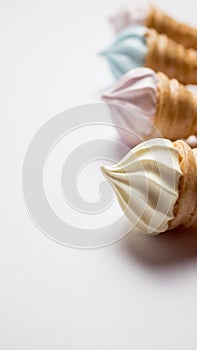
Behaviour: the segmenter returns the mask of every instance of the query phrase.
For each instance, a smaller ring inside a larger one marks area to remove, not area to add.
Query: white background
[[[117,10],[121,4],[121,0],[78,1],[44,0],[24,1],[0,0],[0,43],[1,129],[0,146],[1,174],[0,193],[1,215],[0,244],[0,350],[31,349],[112,350],[158,350],[197,350],[197,242],[196,227],[186,232],[169,233],[153,238],[135,234],[131,234],[121,241],[113,245],[102,249],[87,251],[71,249],[57,244],[46,237],[35,227],[26,212],[21,193],[21,177],[22,163],[27,145],[37,130],[54,115],[72,106],[89,102],[98,101],[100,95],[112,82],[112,78],[104,61],[95,54],[112,40],[113,34],[107,22],[107,16]],[[196,24],[197,5],[193,0],[181,1],[155,1],[164,9],[178,18]]]

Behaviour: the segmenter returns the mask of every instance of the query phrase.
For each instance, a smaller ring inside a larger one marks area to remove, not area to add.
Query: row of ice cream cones
[[[166,145],[166,153],[176,148],[178,165],[176,185],[172,192],[169,183],[169,178],[174,174],[176,166],[172,168],[166,179],[166,183],[162,184],[163,192],[170,193],[175,200],[169,213],[164,213],[168,220],[165,225],[158,223],[162,215],[148,215],[148,210],[153,212],[156,204],[150,201],[139,222],[141,231],[145,233],[159,233],[169,229],[173,229],[180,225],[188,227],[196,221],[197,217],[197,149],[192,149],[181,139],[185,139],[191,147],[197,147],[197,93],[189,89],[187,84],[197,84],[197,29],[178,22],[163,12],[150,5],[146,5],[142,8],[129,6],[121,11],[110,19],[117,34],[115,41],[108,49],[102,52],[108,60],[115,78],[119,79],[113,88],[102,95],[103,99],[112,109],[112,113],[119,114],[120,121],[125,119],[124,125],[129,129],[132,124],[132,108],[137,109],[148,119],[152,126],[145,130],[142,139],[147,140],[155,137],[154,130],[158,129],[162,137],[169,140],[170,144],[157,140],[158,148],[162,149],[161,156],[162,159],[163,145]],[[133,158],[140,150],[134,148],[128,156],[115,167],[102,169],[105,175],[111,182],[115,190],[120,204],[130,219],[139,214],[134,213],[135,209],[128,204],[128,187],[130,190],[130,183],[125,182],[125,176],[129,177],[128,168],[137,169]],[[140,146],[146,156],[142,163],[149,167],[153,156],[148,156],[149,162],[143,147]],[[149,144],[146,140],[144,148],[149,147],[154,154],[155,142]],[[156,197],[154,193],[150,193],[150,197]],[[169,169],[165,164],[167,174]],[[154,166],[151,171],[155,174]],[[133,141],[130,136],[131,146]],[[128,144],[129,137],[126,140]]]

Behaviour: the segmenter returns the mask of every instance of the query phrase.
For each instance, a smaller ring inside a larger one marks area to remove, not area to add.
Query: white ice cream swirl
[[[134,227],[144,234],[158,234],[167,230],[169,221],[174,218],[174,206],[178,198],[179,194],[178,190],[179,180],[182,174],[179,165],[179,154],[171,141],[164,139],[153,139],[140,144],[133,149],[116,165],[109,167],[102,167],[103,174],[112,184],[117,196],[120,206],[132,223]]]

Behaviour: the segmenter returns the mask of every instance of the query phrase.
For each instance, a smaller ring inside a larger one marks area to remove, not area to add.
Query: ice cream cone
[[[156,71],[160,71],[166,74],[171,78],[175,78],[184,84],[197,84],[197,50],[192,49],[188,49],[172,40],[167,35],[159,34],[156,30],[141,26],[131,26],[120,32],[112,45],[102,52],[107,60],[114,76],[119,79],[123,75],[131,69],[144,66],[151,68]]]
[[[177,22],[177,21],[172,18],[152,5],[149,5],[149,10],[147,16],[145,20],[145,24],[147,27],[156,29],[159,33],[163,33],[167,35],[168,37],[181,44],[187,48],[190,48],[197,49],[197,29],[190,26],[186,24]]]
[[[112,89],[103,94],[102,99],[110,105],[114,105],[113,110],[117,109],[117,115],[120,123],[124,124],[128,130],[133,130],[133,124],[135,124],[133,120],[133,108],[138,109],[143,116],[146,116],[149,121],[149,128],[145,129],[142,124],[142,120],[138,123],[142,131],[141,135],[143,139],[155,137],[155,132],[159,131],[161,136],[174,141],[178,139],[185,139],[196,148],[197,134],[197,96],[196,92],[190,90],[185,86],[181,84],[175,79],[170,79],[162,72],[157,73],[149,68],[141,67],[129,71],[118,81]],[[116,108],[116,103],[118,107]]]
[[[111,183],[114,190],[121,208],[132,224],[132,227],[145,234],[156,235],[180,226],[185,227],[191,227],[197,220],[197,149],[192,150],[184,141],[180,140],[173,143],[170,140],[159,138],[143,142],[129,151],[127,155],[115,165],[112,166],[102,167],[102,171],[107,180]]]
[[[153,29],[149,29],[145,35],[147,42],[148,49],[145,59],[144,65],[158,71],[164,72],[166,74],[171,78],[177,78],[181,83],[186,84],[197,84],[197,51],[192,49],[187,49],[171,40],[165,35],[160,34]]]
[[[177,201],[174,207],[174,217],[169,223],[169,230],[173,229],[179,226],[190,227],[197,219],[197,149],[192,150],[184,141],[179,140],[173,143],[174,147],[178,150],[179,154],[180,169],[181,169],[183,175],[180,179],[179,184],[179,196]]]
[[[163,136],[172,140],[176,140],[180,138],[187,138],[191,135],[197,135],[197,98],[196,94],[188,90],[185,86],[181,84],[175,79],[170,79],[163,73],[160,72],[156,74],[158,79],[157,98],[157,102],[156,113],[153,119],[154,124],[159,130]]]

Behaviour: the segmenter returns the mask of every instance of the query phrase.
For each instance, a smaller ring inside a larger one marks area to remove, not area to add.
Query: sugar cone
[[[171,78],[177,78],[181,83],[186,84],[197,84],[197,50],[189,49],[185,49],[184,46],[180,45],[176,43],[165,35],[159,34],[155,29],[149,29],[146,34],[146,37],[148,49],[147,54],[145,58],[145,66],[152,68],[156,71],[160,71],[165,73]]]
[[[192,150],[184,141],[179,140],[174,143],[174,147],[178,150],[179,154],[180,167],[183,175],[182,176],[179,183],[179,196],[177,202],[174,207],[174,217],[169,223],[169,230],[173,229],[179,226],[190,227],[197,219],[197,149]]]
[[[189,91],[185,86],[181,84],[175,79],[170,79],[164,74],[159,72],[157,75],[158,79],[157,102],[157,106],[156,113],[154,117],[154,124],[158,129],[161,133],[163,137],[168,138],[174,141],[181,138],[187,138],[191,135],[197,135],[197,95],[193,92]]]
[[[168,37],[181,44],[187,48],[190,48],[197,49],[197,29],[182,23],[180,23],[176,21],[172,18],[164,13],[153,6],[151,4],[150,8],[145,24],[147,27],[156,29],[159,33],[163,33],[167,35]]]

